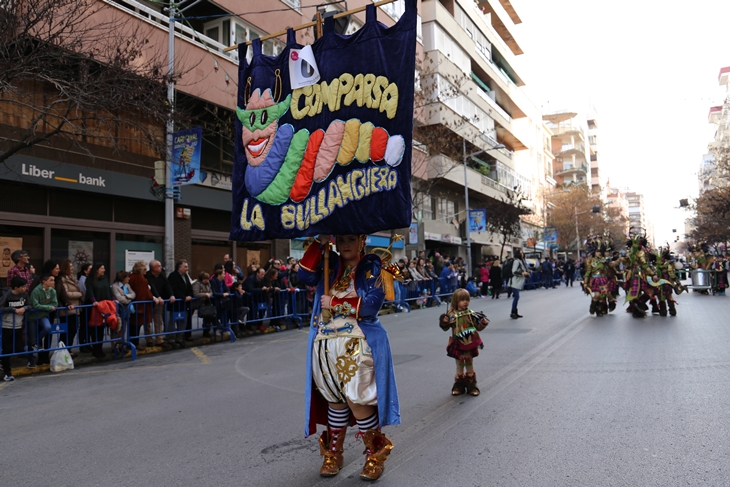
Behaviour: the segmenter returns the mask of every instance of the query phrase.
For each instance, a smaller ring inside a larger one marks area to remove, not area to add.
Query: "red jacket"
[[[89,324],[91,326],[103,326],[104,324],[108,325],[110,329],[115,330],[118,325],[117,311],[116,302],[111,300],[103,300],[97,302],[97,306],[93,306]]]

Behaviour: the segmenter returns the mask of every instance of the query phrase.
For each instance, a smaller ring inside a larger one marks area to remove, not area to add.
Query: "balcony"
[[[452,183],[463,189],[464,185],[464,171],[462,163],[453,160],[442,154],[440,154],[431,158],[428,164],[428,175],[429,179],[442,179]],[[470,192],[474,192],[499,200],[509,191],[513,189],[506,186],[477,170],[471,167],[467,167],[467,179]],[[497,162],[494,168],[490,168],[490,174],[498,174],[499,165],[511,171],[509,168]]]
[[[566,176],[570,174],[577,173],[583,173],[584,177],[583,180],[587,176],[589,169],[586,164],[580,164],[564,163],[562,168],[557,168],[556,176]]]
[[[224,107],[229,107],[232,99],[234,100],[237,92],[236,84],[230,82],[230,76],[234,76],[238,69],[238,56],[236,50],[224,53],[226,46],[180,22],[175,22],[175,41],[176,57],[185,59],[185,66],[199,66],[199,68],[190,70],[183,75],[180,83],[176,84],[176,90]],[[140,27],[140,34],[149,40],[149,46],[167,46],[169,34],[169,17],[140,2],[133,0],[104,0],[105,3],[138,20]],[[208,67],[211,71],[215,62],[220,71],[214,75],[210,75],[201,67]]]
[[[557,126],[550,127],[554,137],[559,137],[564,135],[568,135],[579,136],[580,140],[585,141],[585,133],[584,128],[578,125],[568,124],[560,124]]]
[[[586,150],[584,144],[577,144],[573,143],[571,144],[563,144],[560,150],[557,155],[562,156],[569,153],[576,153],[585,155]]]

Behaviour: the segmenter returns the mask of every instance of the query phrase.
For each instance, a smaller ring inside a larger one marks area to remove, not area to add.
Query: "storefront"
[[[25,156],[13,156],[0,169],[0,238],[19,243],[29,254],[38,273],[45,260],[69,258],[77,264],[84,262],[102,262],[107,268],[107,274],[113,279],[114,273],[129,266],[126,260],[129,251],[163,260],[164,238],[164,204],[150,193],[150,179],[144,177]],[[175,259],[186,258],[191,264],[191,276],[196,277],[201,270],[211,272],[215,263],[221,263],[224,254],[235,255],[240,262],[247,249],[258,250],[267,261],[271,251],[271,242],[237,243],[228,241],[230,222],[230,189],[218,184],[226,177],[209,174],[204,185],[192,185],[181,188],[182,200],[176,203],[181,218],[175,218]],[[4,275],[0,274],[0,285],[4,285]]]

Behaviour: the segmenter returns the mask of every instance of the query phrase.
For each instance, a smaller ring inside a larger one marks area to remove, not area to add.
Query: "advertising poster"
[[[172,168],[173,174],[173,185],[177,186],[200,183],[200,164],[202,149],[202,126],[177,132],[173,134]]]
[[[155,251],[145,251],[125,250],[125,271],[131,272],[135,263],[141,261],[148,263],[155,259]]]
[[[475,232],[480,233],[486,231],[487,217],[486,209],[474,209],[468,211],[469,217],[469,232]]]
[[[0,250],[2,254],[0,265],[0,278],[6,278],[9,269],[15,265],[10,257],[14,251],[22,249],[22,238],[10,237],[0,237]]]
[[[408,240],[409,245],[414,245],[418,244],[418,223],[411,223],[410,227],[409,228],[409,242]]]
[[[81,264],[88,263],[93,263],[93,250],[94,246],[93,241],[77,241],[69,240],[69,258],[72,262],[75,269],[79,269]]]

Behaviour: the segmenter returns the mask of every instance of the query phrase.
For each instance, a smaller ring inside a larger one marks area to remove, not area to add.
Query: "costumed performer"
[[[652,287],[648,283],[647,277],[655,275],[649,264],[647,255],[648,251],[648,242],[645,236],[638,234],[630,234],[627,243],[627,255],[620,260],[626,269],[624,286],[626,293],[626,298],[625,302],[629,304],[627,311],[631,312],[634,317],[639,318],[645,317],[648,309],[647,303],[653,296],[654,292]]]
[[[662,316],[667,316],[667,307],[671,316],[676,316],[677,313],[675,305],[677,301],[673,299],[673,291],[680,295],[684,288],[675,271],[675,262],[668,246],[657,250],[654,265],[657,281],[650,279],[651,284],[656,288],[655,294],[659,299],[659,314]]]
[[[366,235],[339,235],[335,237],[338,254],[329,251],[330,235],[320,235],[317,241],[311,244],[300,261],[299,277],[304,284],[317,286],[309,336],[307,361],[305,395],[305,437],[315,433],[317,423],[328,426],[319,439],[320,453],[324,458],[320,474],[327,477],[336,475],[343,466],[343,445],[347,427],[357,422],[359,431],[356,437],[361,437],[365,445],[366,462],[359,476],[366,480],[376,480],[382,475],[384,464],[394,445],[379,429],[383,426],[400,424],[400,411],[388,335],[377,317],[386,296],[393,300],[393,265],[388,265],[390,258],[364,253]],[[325,292],[325,280],[327,266],[332,269],[328,285],[329,293]],[[331,257],[326,267],[323,256],[325,252]]]
[[[612,292],[611,282],[615,279],[615,272],[613,277],[609,277],[609,271],[611,267],[617,265],[618,261],[612,261],[610,257],[604,256],[611,253],[611,247],[610,238],[607,237],[603,239],[599,238],[589,238],[586,245],[587,249],[587,253],[590,257],[586,261],[586,272],[584,279],[585,290],[591,297],[591,303],[589,309],[591,315],[598,313],[599,316],[614,310],[616,306],[616,300]],[[606,301],[608,304],[608,310],[604,309]]]
[[[452,395],[459,395],[467,393],[473,396],[477,396],[481,393],[477,386],[477,381],[473,366],[473,358],[479,355],[479,349],[484,347],[478,332],[485,329],[489,321],[483,313],[469,310],[470,297],[469,292],[461,288],[456,290],[452,296],[450,309],[439,318],[439,326],[445,331],[452,330],[446,350],[448,356],[456,360],[456,375],[452,390]]]

